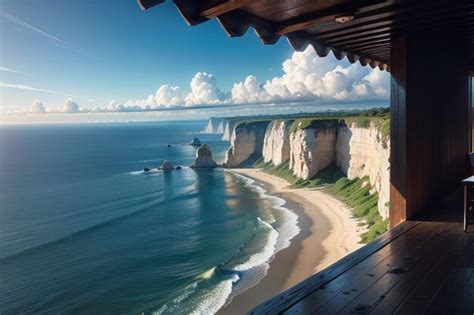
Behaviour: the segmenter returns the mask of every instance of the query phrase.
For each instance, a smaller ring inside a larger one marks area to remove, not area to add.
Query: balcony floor
[[[433,221],[407,221],[393,229],[377,240],[352,253],[333,265],[257,307],[250,313],[255,314],[418,314],[474,314],[474,226],[465,234],[460,222]]]

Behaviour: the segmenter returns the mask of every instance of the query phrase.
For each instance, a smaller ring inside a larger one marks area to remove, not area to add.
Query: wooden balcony
[[[471,225],[471,232],[463,232],[462,223],[458,220],[441,221],[433,219],[429,221],[407,221],[401,224],[374,242],[349,255],[340,261],[254,309],[250,314],[424,314],[474,314],[474,227]]]
[[[348,62],[391,70],[390,108],[391,115],[390,138],[391,149],[390,166],[390,226],[394,228],[381,238],[348,256],[327,269],[311,277],[254,309],[253,314],[328,314],[345,313],[356,314],[421,313],[474,314],[474,232],[464,234],[461,218],[451,219],[451,213],[462,214],[462,208],[456,206],[442,215],[433,207],[438,207],[442,198],[450,195],[460,188],[461,180],[470,175],[467,155],[471,150],[472,76],[474,72],[474,5],[472,0],[441,1],[355,0],[313,1],[309,0],[275,1],[220,0],[210,1],[173,0],[188,25],[196,25],[215,17],[229,36],[242,36],[251,26],[264,44],[274,44],[284,35],[295,50],[302,50],[310,44],[321,58],[331,51],[338,60],[347,56]],[[137,0],[144,10],[164,1],[162,0]]]

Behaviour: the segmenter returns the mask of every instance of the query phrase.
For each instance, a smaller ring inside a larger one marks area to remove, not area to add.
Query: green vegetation
[[[361,234],[361,243],[368,243],[387,231],[388,222],[387,220],[383,220],[378,211],[377,202],[378,204],[378,193],[370,193],[371,188],[368,182],[369,180],[367,177],[351,180],[346,177],[342,177],[335,183],[329,186],[328,190],[336,196],[346,202],[349,206],[353,208],[354,217],[364,219],[368,227],[368,232]]]
[[[296,177],[290,170],[288,161],[277,166],[270,163],[264,163],[261,158],[254,165],[254,167],[261,168],[266,172],[284,179],[290,183],[291,187],[295,188],[308,187],[323,187],[329,192],[342,200],[353,209],[353,213],[354,217],[364,220],[367,225],[368,230],[361,235],[361,243],[368,243],[387,231],[388,221],[383,219],[379,214],[377,206],[378,200],[378,194],[370,192],[371,188],[367,177],[351,180],[349,180],[335,164],[333,164],[321,171],[314,177],[308,180],[303,180]]]
[[[314,128],[331,128],[340,125],[349,125],[354,123],[357,127],[366,128],[373,124],[380,129],[382,135],[381,139],[386,146],[388,141],[390,128],[389,117],[390,117],[389,108],[375,108],[366,110],[351,110],[329,111],[318,113],[304,113],[281,115],[263,115],[247,116],[225,117],[231,124],[235,124],[235,128],[240,128],[260,122],[265,123],[285,120],[290,122],[290,126],[287,130],[288,134],[299,129]],[[272,122],[267,126],[271,129]]]
[[[389,122],[390,116],[388,108],[375,108],[370,110],[351,112],[340,112],[336,115],[321,115],[309,116],[295,119],[289,129],[289,133],[293,132],[299,129],[316,128],[331,128],[340,125],[350,125],[355,124],[356,127],[363,128],[367,128],[372,124],[379,128],[381,132],[382,138],[381,140],[386,144],[389,138],[390,124]]]
[[[289,133],[291,133],[299,129],[316,128],[314,129],[321,128],[319,129],[328,128],[333,128],[337,126],[339,121],[338,119],[334,119],[325,117],[311,117],[307,118],[303,118],[294,120],[289,129]]]
[[[255,167],[262,168],[265,172],[282,178],[289,182],[292,188],[309,187],[322,187],[343,201],[352,208],[354,217],[358,218],[364,221],[368,229],[361,237],[361,242],[367,243],[373,240],[386,231],[388,222],[382,219],[378,212],[378,193],[372,193],[368,178],[349,180],[334,163],[309,180],[303,180],[296,177],[289,168],[289,161],[276,166],[270,163],[264,163],[261,158],[252,165]],[[286,132],[291,133],[299,129],[311,128],[320,129],[354,125],[360,128],[377,127],[379,131],[377,140],[382,142],[382,147],[387,148],[390,131],[390,114],[388,108],[376,108],[367,110],[343,111],[329,111],[324,113],[312,114],[303,113],[283,116],[272,117],[273,120],[279,119],[288,121],[290,125]],[[238,127],[261,121],[268,122],[270,116],[260,116],[240,121]],[[275,121],[268,124],[267,128],[271,128]]]
[[[382,124],[380,128],[380,132],[382,137],[381,141],[382,139],[383,148],[386,149],[388,144],[388,141],[390,137],[390,118],[387,118]]]
[[[235,128],[236,130],[242,128],[248,127],[263,126],[268,124],[269,126],[271,122],[271,120],[267,119],[249,119],[247,120],[240,121],[236,123]]]

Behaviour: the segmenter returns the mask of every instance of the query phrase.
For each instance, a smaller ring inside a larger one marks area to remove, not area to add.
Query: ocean
[[[220,136],[200,134],[206,122],[200,121],[138,123],[0,126],[0,314],[31,313],[106,314],[212,314],[231,300],[233,296],[256,284],[264,277],[275,252],[288,246],[290,239],[298,233],[297,216],[284,207],[285,200],[267,195],[264,189],[249,179],[220,169],[198,171],[189,168],[195,157],[195,148],[186,144],[194,137],[209,145],[217,162],[221,161],[229,143],[220,140]],[[143,167],[156,168],[166,159],[175,165],[185,166],[180,170],[143,172]]]

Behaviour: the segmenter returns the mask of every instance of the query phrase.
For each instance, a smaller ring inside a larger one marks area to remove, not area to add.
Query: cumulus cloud
[[[100,109],[97,111],[102,111],[123,112],[131,112],[138,111],[149,110],[152,108],[148,105],[140,106],[132,103],[134,102],[130,102],[126,104],[124,104],[114,101],[116,100],[111,100],[108,106],[104,109]]]
[[[44,113],[46,111],[44,106],[42,102],[38,100],[35,100],[32,105],[31,110],[31,112],[38,113]]]
[[[63,112],[68,113],[75,113],[79,112],[79,105],[72,100],[72,98],[68,98],[67,100],[66,98],[65,104],[63,110]]]
[[[271,98],[267,92],[258,82],[256,77],[250,74],[243,82],[235,83],[231,91],[232,101],[237,104],[242,103],[255,103],[264,101],[265,102],[269,101]]]
[[[279,103],[288,102],[311,101],[317,100],[326,101],[338,101],[388,99],[389,93],[389,74],[385,71],[362,66],[358,63],[350,64],[347,60],[339,61],[331,54],[323,58],[319,57],[310,45],[303,52],[294,52],[291,57],[282,62],[282,75],[260,83],[254,75],[249,75],[241,82],[235,83],[228,94],[219,89],[216,77],[212,74],[204,72],[199,72],[195,74],[190,83],[190,90],[187,94],[179,86],[161,85],[155,93],[143,99],[135,101],[130,101],[121,106],[116,105],[108,109],[122,111],[137,108],[142,110],[183,106],[235,104]]]
[[[231,92],[233,103],[256,103],[279,102],[289,102],[311,100],[363,100],[388,98],[389,92],[389,76],[387,72],[362,66],[358,64],[350,64],[347,60],[339,61],[331,54],[323,58],[317,56],[313,48],[310,46],[302,52],[295,52],[291,57],[282,63],[283,75],[259,84],[254,76],[249,76],[242,82],[234,84]]]
[[[185,98],[185,104],[188,106],[197,105],[212,104],[216,104],[223,103],[226,97],[225,93],[221,92],[217,85],[217,81],[214,75],[203,72],[197,72],[193,78],[190,83],[191,91]]]
[[[182,105],[184,104],[184,95],[180,88],[181,87],[176,86],[162,85],[158,89],[154,97],[154,101],[157,106],[164,107],[172,107]]]
[[[190,81],[189,89],[184,89],[178,86],[164,85],[159,86],[155,93],[141,99],[128,101],[124,103],[112,101],[105,107],[92,109],[80,108],[71,98],[67,99],[64,108],[56,110],[70,113],[90,111],[104,111],[115,112],[138,111],[207,105],[250,104],[289,103],[307,101],[341,101],[387,99],[389,95],[389,74],[385,71],[362,66],[358,63],[351,64],[346,59],[339,61],[331,54],[323,58],[319,57],[310,45],[303,52],[294,52],[291,57],[282,62],[282,74],[266,81],[260,83],[255,75],[248,75],[243,81],[235,83],[229,92],[224,92],[219,88],[217,78],[212,74],[205,72],[197,72]],[[23,85],[16,85],[0,82],[0,87],[4,87],[52,93],[62,95],[72,96],[64,93],[35,88]],[[41,109],[40,105],[32,107],[32,111]],[[89,102],[95,101],[89,98]]]
[[[227,94],[223,92],[218,88],[217,81],[214,75],[203,72],[199,72],[195,74],[190,83],[190,92],[186,94],[179,86],[161,85],[157,90],[155,94],[151,94],[146,98],[139,100],[126,102],[123,106],[127,109],[138,107],[143,110],[187,106],[221,104],[229,102]]]

